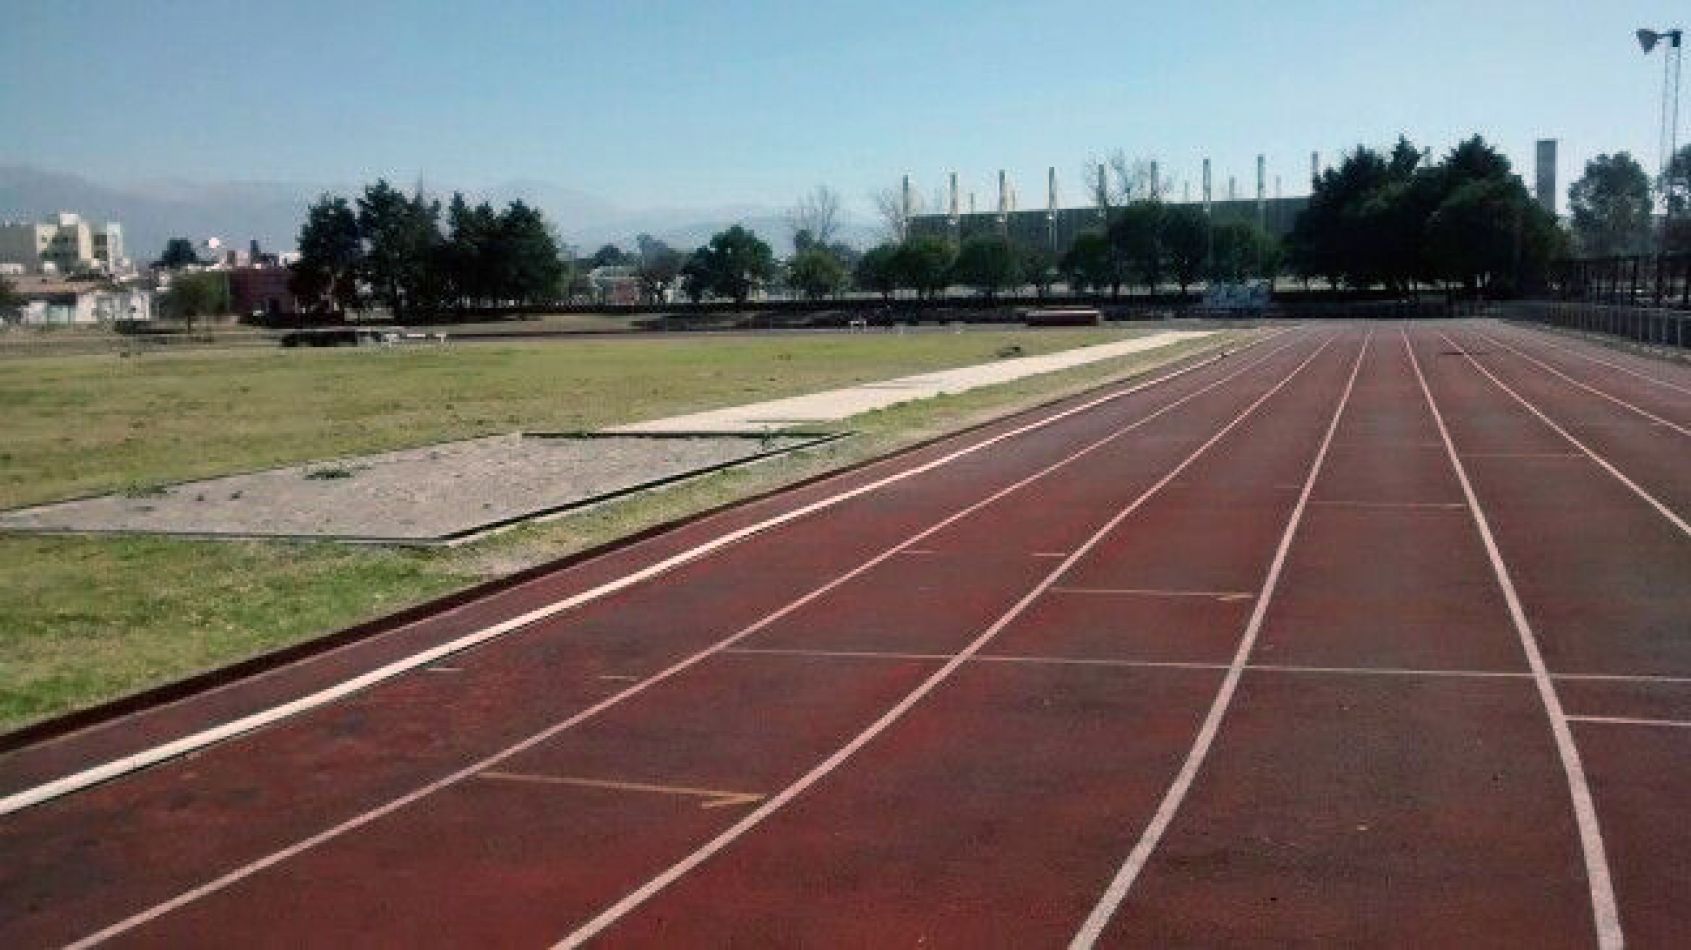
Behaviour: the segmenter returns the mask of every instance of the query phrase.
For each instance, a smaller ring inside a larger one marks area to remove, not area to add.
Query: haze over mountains
[[[120,184],[99,183],[77,175],[18,164],[0,164],[0,219],[43,219],[60,211],[74,211],[92,219],[118,221],[123,225],[129,256],[140,263],[156,259],[171,236],[186,236],[198,243],[216,235],[229,246],[242,247],[255,238],[265,250],[292,250],[307,205],[325,191],[352,197],[362,184],[236,181],[147,180]],[[487,200],[499,205],[519,198],[542,209],[563,240],[585,255],[607,242],[632,249],[635,235],[646,232],[686,250],[705,242],[713,232],[737,222],[755,230],[783,254],[789,247],[790,235],[782,207],[753,205],[658,209],[628,209],[547,181],[512,181],[487,189],[461,188],[471,200]],[[845,220],[841,238],[861,244],[873,239],[874,226],[859,220]],[[455,186],[424,180],[425,190],[446,200]],[[415,182],[394,182],[403,188]]]

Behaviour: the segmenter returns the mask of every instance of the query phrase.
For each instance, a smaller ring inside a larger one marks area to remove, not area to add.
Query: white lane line
[[[852,740],[724,831],[619,900],[554,944],[558,948],[574,948],[582,945],[725,848],[828,775],[894,723],[980,651],[1059,579],[1068,569],[1125,520],[1304,370],[1333,341],[1331,337],[1270,390],[1264,393],[1129,504],[1117,512],[996,621]]]
[[[1478,330],[1474,330],[1475,335],[1532,363],[1544,370],[1581,389],[1624,408],[1658,425],[1669,428],[1682,435],[1691,436],[1691,430],[1575,378],[1501,340],[1490,336]]]
[[[1457,348],[1471,365],[1545,424],[1658,511],[1665,518],[1687,536],[1691,536],[1691,526],[1680,516],[1633,481],[1606,459],[1596,453],[1543,412],[1536,406],[1499,379],[1477,360],[1463,347],[1441,332],[1440,336],[1448,345]]]
[[[1669,684],[1691,684],[1691,676],[1656,675],[1648,674],[1612,674],[1590,673],[1552,673],[1552,678],[1579,681],[1608,681]]]
[[[1529,671],[1488,670],[1451,668],[1418,668],[1251,663],[1246,665],[1246,671],[1297,674],[1375,675],[1385,676],[1530,679],[1535,675]],[[978,662],[1097,665],[1139,668],[1226,669],[1230,664],[1220,662],[1147,660],[982,653],[973,659]],[[864,650],[830,650],[824,649],[733,647],[722,652],[732,655],[761,655],[827,658],[905,660],[948,660],[951,654]],[[1551,673],[1552,680],[1587,681],[1674,685],[1691,685],[1691,677],[1626,674]],[[1058,593],[1058,588],[1051,588],[1046,593]]]
[[[224,889],[266,869],[380,819],[469,778],[590,719],[721,652],[894,557],[906,547],[920,543],[978,511],[1190,401],[1249,372],[1292,346],[1288,342],[1221,378],[1154,411],[1034,473],[950,515],[720,641],[579,712],[489,756],[286,847],[249,862],[218,877],[110,925],[70,945],[73,949],[96,945]]]
[[[1186,598],[1205,598],[1227,601],[1245,600],[1254,597],[1254,593],[1246,591],[1174,590],[1166,589],[1128,588],[1102,588],[1058,586],[1051,589],[1051,593],[1090,595],[1109,595]]]
[[[1565,718],[1571,721],[1589,723],[1664,727],[1683,728],[1691,728],[1691,721],[1622,717],[1575,715],[1570,715]]]
[[[1554,683],[1546,667],[1537,640],[1483,510],[1405,330],[1399,330],[1426,401],[1446,445],[1448,455],[1470,507],[1470,511],[1502,593],[1548,717],[1567,780],[1585,864],[1598,943],[1603,950],[1617,950],[1625,944],[1603,838],[1586,775]],[[1455,346],[1446,335],[1439,333],[1448,345]],[[1480,366],[1469,357],[1470,364]]]
[[[1293,508],[1241,639],[1191,748],[1146,828],[1069,944],[1071,950],[1084,950],[1095,946],[1176,816],[1211,748],[1240,681],[1265,618],[1300,523],[1342,417],[1372,339],[1372,329],[1363,342]]]
[[[1587,456],[1577,452],[1464,452],[1461,457],[1472,459],[1583,459]]]
[[[1691,395],[1691,388],[1666,381],[1613,361],[1605,360],[1580,351],[1576,348],[1558,344],[1542,337],[1549,335],[1541,332],[1537,335],[1546,346],[1631,375],[1656,385]]]
[[[1313,499],[1310,504],[1317,506],[1344,507],[1370,509],[1411,509],[1459,510],[1465,508],[1465,504],[1461,502],[1407,502],[1330,499]]]
[[[479,772],[478,779],[530,784],[550,785],[700,798],[704,799],[698,807],[705,809],[749,805],[765,798],[764,793],[730,791],[681,786],[526,773],[517,773],[498,771]]]
[[[1041,558],[1065,558],[1069,556],[1071,552],[1032,552],[1030,556]]]
[[[1369,676],[1531,679],[1533,674],[1527,671],[1487,670],[1444,668],[1421,668],[1296,665],[1268,663],[1247,663],[1244,668],[1248,672],[1298,674],[1365,675]],[[1228,670],[1232,664],[1220,662],[1155,660],[982,653],[971,658],[971,662],[1038,665],[1075,665],[1117,667],[1136,669],[1197,669]],[[950,660],[951,654],[863,651],[751,648],[730,648],[726,653],[831,658],[902,660]]]
[[[40,785],[0,798],[1,816],[131,773],[329,704],[390,679],[594,601],[599,600],[720,551],[754,535],[763,533],[906,479],[931,471],[991,446],[1220,361],[1217,357],[1092,400],[978,442],[933,460],[735,530],[606,583],[390,663],[299,698],[80,771]],[[1287,348],[1285,344],[1235,373],[1234,377]],[[1214,383],[1197,392],[1205,392],[1219,383]]]
[[[924,653],[889,651],[832,650],[823,649],[732,647],[722,652],[732,655],[760,655],[823,658],[897,660],[901,661],[920,660],[928,661],[950,659],[951,653]]]

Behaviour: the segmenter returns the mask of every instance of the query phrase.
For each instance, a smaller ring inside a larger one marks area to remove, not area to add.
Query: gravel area
[[[445,540],[488,527],[580,504],[594,498],[815,441],[815,437],[736,437],[553,436],[512,434],[190,482],[146,494],[115,494],[0,512],[0,530],[71,532],[132,532],[244,537],[302,536],[329,539],[423,542]]]

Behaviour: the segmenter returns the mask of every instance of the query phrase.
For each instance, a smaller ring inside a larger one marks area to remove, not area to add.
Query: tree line
[[[590,268],[625,267],[647,303],[715,298],[742,304],[759,293],[780,292],[819,301],[850,291],[934,299],[956,285],[970,288],[987,300],[1031,286],[1041,297],[1060,281],[1072,292],[1118,295],[1126,288],[1191,290],[1197,284],[1292,277],[1337,288],[1383,288],[1403,295],[1424,286],[1459,286],[1475,292],[1512,293],[1542,282],[1551,260],[1571,254],[1635,253],[1651,246],[1653,189],[1660,188],[1670,208],[1686,216],[1691,147],[1680,150],[1663,181],[1654,183],[1625,152],[1593,159],[1570,191],[1568,228],[1535,201],[1505,156],[1478,135],[1458,143],[1437,160],[1403,137],[1387,150],[1359,146],[1313,180],[1310,200],[1283,241],[1249,219],[1214,220],[1197,204],[1161,202],[1140,164],[1117,159],[1120,187],[1096,196],[1105,211],[1098,227],[1078,234],[1065,249],[1016,242],[1006,233],[953,237],[908,232],[901,217],[890,239],[862,251],[839,239],[839,198],[825,185],[802,197],[788,213],[794,252],[783,261],[755,231],[735,224],[688,253],[642,233],[630,252],[609,244],[576,266],[539,210],[516,200],[501,210],[454,194],[445,207],[419,190],[408,195],[380,179],[352,200],[326,194],[311,206],[301,230],[292,286],[299,297],[322,309],[354,309],[376,301],[400,318],[458,308],[536,304],[591,295]],[[1691,250],[1691,226],[1680,225],[1665,236],[1669,249]]]
[[[566,292],[568,269],[543,213],[519,200],[498,211],[486,202],[472,205],[459,193],[454,193],[443,214],[441,204],[420,190],[408,195],[380,179],[352,201],[326,193],[309,207],[297,241],[301,258],[293,265],[291,292],[317,310],[358,309],[371,300],[387,307],[397,319],[471,306],[524,305],[559,299]]]

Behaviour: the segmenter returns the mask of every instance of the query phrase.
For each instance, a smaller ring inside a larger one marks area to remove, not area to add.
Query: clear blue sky
[[[1214,157],[1220,189],[1231,172],[1247,191],[1258,151],[1292,194],[1304,190],[1309,151],[1387,142],[1401,132],[1440,150],[1475,130],[1498,143],[1528,172],[1535,137],[1561,138],[1563,187],[1595,152],[1627,148],[1654,167],[1661,56],[1642,57],[1630,33],[1639,26],[1691,25],[1691,6],[1655,0],[1426,0],[1388,4],[1353,0],[1131,4],[1116,2],[750,2],[458,3],[19,0],[8,6],[0,40],[0,160],[58,168],[110,183],[162,177],[354,183],[380,174],[482,187],[516,179],[542,179],[633,208],[754,203],[781,206],[815,183],[831,183],[853,204],[907,172],[929,194],[952,168],[986,201],[996,169],[1008,168],[1026,205],[1041,202],[1045,166],[1055,165],[1071,202],[1084,159],[1116,149],[1161,160],[1166,170],[1196,184],[1200,157]]]

